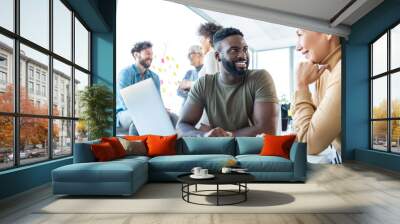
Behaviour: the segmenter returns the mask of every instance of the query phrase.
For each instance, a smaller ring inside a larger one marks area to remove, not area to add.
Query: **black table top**
[[[186,174],[178,175],[177,180],[183,183],[190,184],[227,184],[246,183],[251,182],[255,180],[254,176],[248,173],[225,173],[227,174],[219,173],[211,173],[216,177],[209,179],[194,179],[189,176],[193,173],[188,173]]]

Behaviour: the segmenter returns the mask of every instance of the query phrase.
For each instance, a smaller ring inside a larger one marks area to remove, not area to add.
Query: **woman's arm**
[[[293,117],[295,130],[297,134],[297,137],[300,142],[307,142],[308,154],[318,154],[327,148],[341,132],[341,85],[340,78],[339,78],[329,83],[325,94],[317,108],[313,103],[310,91],[307,89],[298,90],[295,95]]]

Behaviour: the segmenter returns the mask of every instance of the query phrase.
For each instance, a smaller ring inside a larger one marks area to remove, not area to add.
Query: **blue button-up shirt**
[[[116,93],[117,91],[116,106],[116,113],[127,110],[122,97],[120,93],[120,90],[131,85],[149,78],[152,78],[154,83],[156,87],[160,94],[160,81],[158,75],[149,69],[145,71],[143,78],[143,80],[136,65],[133,65],[121,70],[117,78]],[[117,121],[117,128],[120,125],[118,119]]]

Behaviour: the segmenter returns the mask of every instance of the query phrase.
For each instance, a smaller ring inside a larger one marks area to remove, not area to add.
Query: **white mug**
[[[200,176],[207,176],[208,174],[208,169],[201,169],[200,172]]]
[[[231,168],[227,167],[222,167],[222,168],[221,172],[224,173],[229,173],[233,170]]]
[[[202,169],[202,167],[194,167],[194,169],[193,167],[191,171],[194,175],[198,175],[196,176],[201,175],[200,172]]]

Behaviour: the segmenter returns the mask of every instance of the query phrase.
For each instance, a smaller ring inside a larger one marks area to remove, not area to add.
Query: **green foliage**
[[[387,134],[387,121],[375,121],[377,122],[373,122],[373,132],[374,138],[386,138]],[[387,105],[387,100],[382,100],[377,106],[373,107],[373,118],[388,118]],[[395,120],[391,121],[391,130],[392,140],[397,142],[399,138],[400,140],[400,123],[398,120]],[[391,117],[395,118],[399,118],[400,116],[400,100],[394,98],[391,102]]]
[[[111,91],[105,86],[100,84],[96,84],[86,88],[79,93],[80,101],[79,105],[82,110],[82,118],[85,122],[87,126],[89,133],[89,140],[91,140],[107,136],[110,134],[106,131],[112,126],[113,122],[112,118],[113,112],[113,95]]]

